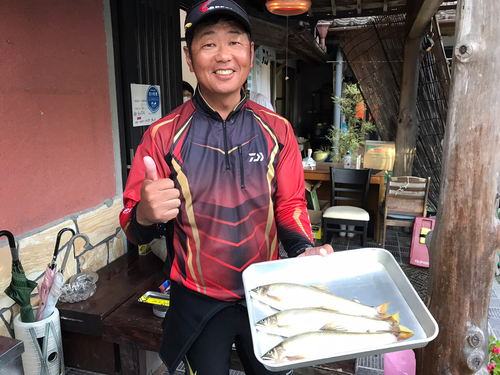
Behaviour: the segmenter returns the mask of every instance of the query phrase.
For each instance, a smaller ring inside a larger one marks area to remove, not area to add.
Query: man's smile
[[[213,73],[220,75],[229,75],[235,72],[234,70],[230,69],[226,69],[224,70],[221,69],[217,70]]]

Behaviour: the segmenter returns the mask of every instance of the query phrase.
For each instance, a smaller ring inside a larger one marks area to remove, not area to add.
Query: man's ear
[[[187,46],[184,46],[183,48],[184,54],[185,52],[186,61],[189,67],[190,71],[190,72],[194,73],[193,64],[191,58],[191,54],[190,56],[189,50]]]
[[[253,66],[254,56],[254,42],[251,42],[250,53],[251,51],[250,56],[251,59],[250,64],[250,68],[254,67]]]

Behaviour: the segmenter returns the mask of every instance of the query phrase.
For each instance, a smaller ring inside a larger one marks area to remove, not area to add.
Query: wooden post
[[[500,232],[497,211],[500,193],[500,51],[498,46],[500,2],[488,0],[460,0],[457,7],[456,47],[454,51],[452,81],[444,146],[441,191],[435,231],[432,240],[430,252],[430,276],[427,303],[440,328],[439,336],[418,354],[417,373],[423,375],[459,374],[463,375],[486,374],[489,336],[487,328],[489,303],[495,265],[495,254],[500,248]]]
[[[403,68],[396,141],[396,155],[393,175],[398,176],[411,175],[412,171],[413,161],[415,154],[419,126],[416,114],[417,91],[418,87],[421,56],[421,48],[422,38],[427,26],[439,7],[443,0],[414,0],[412,3],[408,2],[409,8],[407,19],[407,33],[405,43],[403,62]]]
[[[421,57],[421,45],[422,37],[418,36],[414,38],[406,38],[404,51],[402,81],[400,97],[400,101],[396,141],[396,155],[393,176],[403,176],[412,174],[412,168],[419,126],[416,115],[416,109],[418,82]]]

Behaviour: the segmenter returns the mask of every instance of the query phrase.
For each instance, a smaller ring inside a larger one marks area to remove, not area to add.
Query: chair
[[[382,247],[385,248],[386,230],[387,226],[413,227],[415,219],[415,217],[426,217],[426,212],[427,202],[430,182],[430,178],[421,178],[409,176],[395,177],[389,176],[386,185],[383,226]]]
[[[331,206],[324,212],[323,216],[324,238],[323,243],[330,243],[327,241],[329,233],[336,232],[344,232],[361,235],[362,246],[366,248],[366,241],[369,218],[369,213],[365,210],[371,175],[371,169],[365,169],[361,170],[336,168],[330,167],[330,180],[331,184],[330,197],[330,202]],[[345,202],[357,202],[362,207],[346,205],[337,205],[338,203]],[[355,230],[355,227],[363,227],[362,231]],[[340,225],[346,225],[346,229],[340,229]],[[349,226],[354,226],[354,229],[349,229]]]

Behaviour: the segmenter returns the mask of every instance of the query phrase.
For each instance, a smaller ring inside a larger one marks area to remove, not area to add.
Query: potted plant
[[[345,116],[345,121],[339,130],[333,126],[330,127],[327,137],[331,144],[330,151],[332,158],[335,162],[342,162],[346,156],[355,160],[358,155],[358,151],[360,147],[364,147],[365,143],[366,133],[376,130],[372,122],[366,122],[356,116],[356,110],[357,104],[362,103],[362,97],[358,87],[354,84],[347,84],[344,93],[343,97],[332,97],[332,100],[339,105],[341,113]],[[335,152],[335,147],[338,140],[338,153]]]
[[[500,342],[495,339],[495,338],[492,334],[490,337],[490,342],[488,348],[488,364],[487,368],[488,374],[493,375],[500,375]]]

